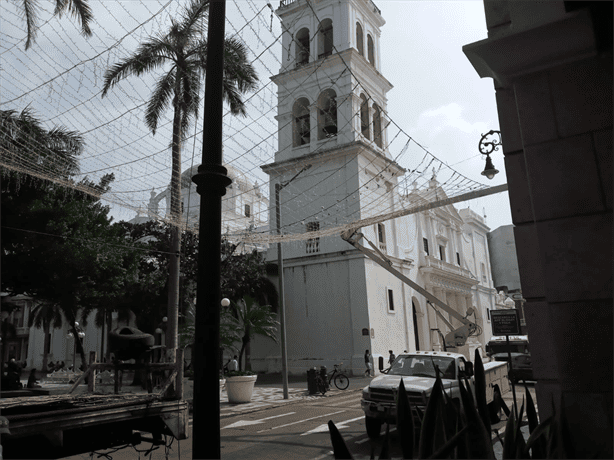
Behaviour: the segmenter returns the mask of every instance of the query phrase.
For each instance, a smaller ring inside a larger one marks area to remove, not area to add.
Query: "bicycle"
[[[331,387],[330,386],[331,381],[333,381],[336,387],[340,390],[344,390],[348,388],[349,384],[349,378],[339,370],[339,366],[344,363],[339,364],[334,364],[334,368],[332,372],[327,373],[328,380],[327,387]]]

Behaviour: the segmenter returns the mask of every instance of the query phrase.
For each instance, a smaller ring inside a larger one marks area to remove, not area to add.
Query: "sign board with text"
[[[508,335],[520,335],[520,323],[517,309],[505,309],[503,310],[491,310],[490,312],[493,335],[497,336]]]

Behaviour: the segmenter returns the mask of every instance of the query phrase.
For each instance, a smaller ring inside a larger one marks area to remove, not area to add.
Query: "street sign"
[[[520,324],[517,309],[505,309],[503,310],[490,310],[492,329],[493,336],[510,335],[520,335]]]

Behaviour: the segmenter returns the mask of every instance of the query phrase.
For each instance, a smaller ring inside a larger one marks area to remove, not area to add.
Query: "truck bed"
[[[10,458],[29,458],[16,455],[25,454],[23,447],[28,445],[27,438],[31,437],[41,444],[48,444],[57,455],[64,455],[69,452],[63,449],[68,448],[71,454],[76,450],[83,452],[109,447],[118,442],[124,443],[134,429],[154,433],[171,435],[178,439],[186,439],[188,422],[188,401],[164,399],[156,394],[122,394],[88,395],[55,395],[20,397],[0,400],[0,411],[9,421],[10,435],[2,435],[5,457]]]

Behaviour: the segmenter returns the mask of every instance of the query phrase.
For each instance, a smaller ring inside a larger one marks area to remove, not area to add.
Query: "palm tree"
[[[41,371],[43,373],[47,372],[48,364],[48,355],[50,351],[50,337],[51,333],[50,328],[59,329],[62,327],[63,319],[61,311],[58,305],[53,304],[46,302],[42,302],[35,306],[31,311],[28,323],[28,327],[35,327],[39,329],[42,327],[44,334],[43,359]]]
[[[28,168],[33,165],[55,176],[67,178],[79,172],[77,157],[82,153],[84,146],[84,140],[80,134],[62,127],[57,127],[47,130],[28,107],[18,113],[13,110],[0,110],[0,146],[3,158],[10,164]]]
[[[270,338],[276,342],[278,342],[276,334],[278,323],[269,305],[261,305],[250,296],[245,295],[241,301],[237,302],[230,302],[235,314],[236,322],[240,329],[241,343],[241,348],[239,354],[239,369],[243,370],[242,363],[243,354],[246,353],[246,369],[250,371],[249,358],[249,345],[254,335],[262,335]]]
[[[92,33],[89,25],[93,18],[92,10],[88,4],[88,0],[55,0],[55,9],[53,14],[61,17],[66,10],[78,19],[81,25],[82,34],[89,37]],[[34,41],[37,33],[38,13],[39,8],[36,0],[22,0],[23,10],[22,14],[26,23],[27,33],[27,38],[25,47],[26,51]],[[14,0],[16,4],[18,0]]]
[[[202,73],[207,69],[207,40],[201,36],[202,23],[209,6],[209,0],[194,0],[184,11],[178,21],[172,20],[169,33],[150,37],[134,54],[109,68],[105,74],[102,97],[106,95],[109,89],[123,79],[131,75],[139,77],[148,72],[170,67],[158,81],[146,108],[145,122],[155,136],[160,117],[172,101],[173,112],[172,143],[171,151],[172,159],[170,214],[173,223],[178,224],[181,214],[181,200],[180,177],[182,141],[185,137],[191,122],[198,114]],[[256,88],[257,75],[253,67],[247,60],[247,53],[244,44],[237,39],[227,38],[225,42],[224,71],[224,97],[234,115],[245,115],[245,107],[240,95]],[[179,286],[179,274],[181,241],[178,225],[173,225],[170,252],[177,255],[171,257],[169,272],[168,325],[169,349],[177,348]]]

